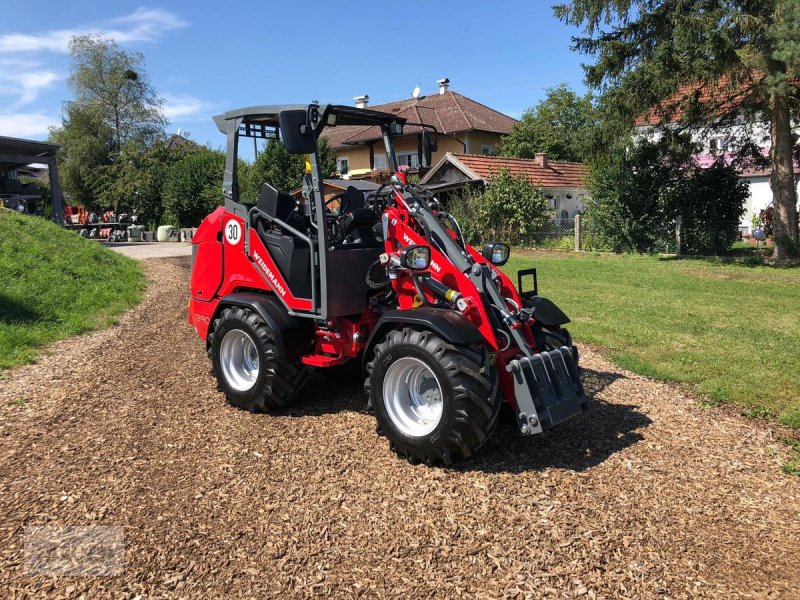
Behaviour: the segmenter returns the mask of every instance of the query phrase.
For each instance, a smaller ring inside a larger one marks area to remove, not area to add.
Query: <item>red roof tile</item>
[[[517,121],[510,117],[455,92],[449,91],[444,94],[425,96],[415,100],[411,99],[369,106],[370,109],[396,114],[410,122],[416,122],[434,126],[439,133],[446,135],[471,131],[483,131],[492,133],[507,134]],[[323,136],[327,137],[331,147],[336,148],[381,139],[380,131],[377,127],[341,126],[324,130]],[[406,134],[417,133],[421,128],[409,125],[405,129]]]
[[[730,84],[730,79],[726,77],[721,78],[716,84],[700,83],[681,86],[673,96],[656,106],[651,108],[646,115],[637,118],[634,123],[639,126],[679,122],[690,103],[696,103],[706,112],[722,117],[732,115],[763,80],[763,75],[756,74],[752,80],[743,82],[735,87]]]
[[[528,178],[533,184],[544,188],[551,187],[564,187],[585,188],[589,170],[586,164],[548,160],[546,168],[534,159],[522,159],[494,156],[447,153],[439,163],[433,167],[423,180],[431,179],[433,175],[444,162],[448,161],[460,168],[464,167],[469,171],[468,175],[485,180],[495,175],[502,169],[506,169],[513,175],[517,176],[522,175]]]

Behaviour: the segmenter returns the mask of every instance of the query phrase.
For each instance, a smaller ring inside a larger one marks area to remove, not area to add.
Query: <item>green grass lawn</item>
[[[538,268],[540,294],[555,301],[572,318],[570,329],[576,339],[605,348],[609,357],[620,367],[654,378],[691,384],[711,403],[734,402],[744,405],[746,413],[758,418],[777,417],[782,424],[800,427],[800,270],[632,255],[556,253],[534,253],[512,259],[505,269],[516,282],[516,270],[533,266]]]
[[[140,301],[145,285],[145,279],[138,264],[132,260],[110,251],[97,242],[84,239],[43,219],[0,210],[0,370],[33,361],[42,346],[59,339],[109,325],[114,322],[114,317]]]

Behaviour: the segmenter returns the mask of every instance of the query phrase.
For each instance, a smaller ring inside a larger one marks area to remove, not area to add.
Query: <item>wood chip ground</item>
[[[779,471],[786,452],[767,425],[717,411],[704,411],[681,389],[618,370],[591,349],[581,348],[586,385],[595,399],[594,410],[539,437],[523,438],[509,425],[502,425],[476,460],[454,470],[412,466],[391,454],[384,439],[377,436],[359,384],[333,385],[317,377],[293,409],[272,415],[251,415],[230,407],[216,390],[203,345],[186,320],[188,259],[158,259],[146,263],[152,283],[145,301],[111,329],[57,343],[37,364],[16,369],[0,382],[0,597],[281,597],[318,595],[415,598],[452,597],[799,598],[800,594],[800,478]],[[23,527],[36,525],[116,525],[125,528],[125,568],[120,577],[32,577],[24,574]]]

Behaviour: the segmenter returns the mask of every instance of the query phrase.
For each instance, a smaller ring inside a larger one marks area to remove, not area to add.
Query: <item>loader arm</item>
[[[434,214],[427,200],[411,186],[406,185],[402,192],[402,198],[410,213],[419,223],[429,243],[440,250],[460,273],[471,281],[478,293],[477,301],[482,304],[487,319],[509,336],[513,347],[511,352],[500,353],[497,366],[501,371],[501,383],[505,380],[504,391],[507,395],[513,390],[509,403],[515,408],[519,430],[524,434],[539,433],[588,409],[588,400],[583,389],[572,349],[565,346],[548,350],[533,347],[530,326],[533,316],[524,310],[517,290],[510,286],[505,290],[501,289],[502,276],[495,267],[467,247],[462,247]]]

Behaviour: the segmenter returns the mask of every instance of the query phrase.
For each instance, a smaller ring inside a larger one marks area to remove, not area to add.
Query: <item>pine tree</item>
[[[655,108],[663,121],[679,116],[685,125],[707,125],[735,119],[769,123],[771,183],[776,215],[775,258],[783,259],[798,250],[798,215],[793,163],[796,141],[792,133],[792,115],[797,116],[800,99],[797,82],[800,60],[800,0],[577,0],[555,7],[555,15],[569,24],[584,28],[585,35],[574,39],[574,48],[595,57],[594,63],[586,67],[588,84],[602,90],[606,114],[625,124]],[[687,86],[695,93],[679,94]]]

